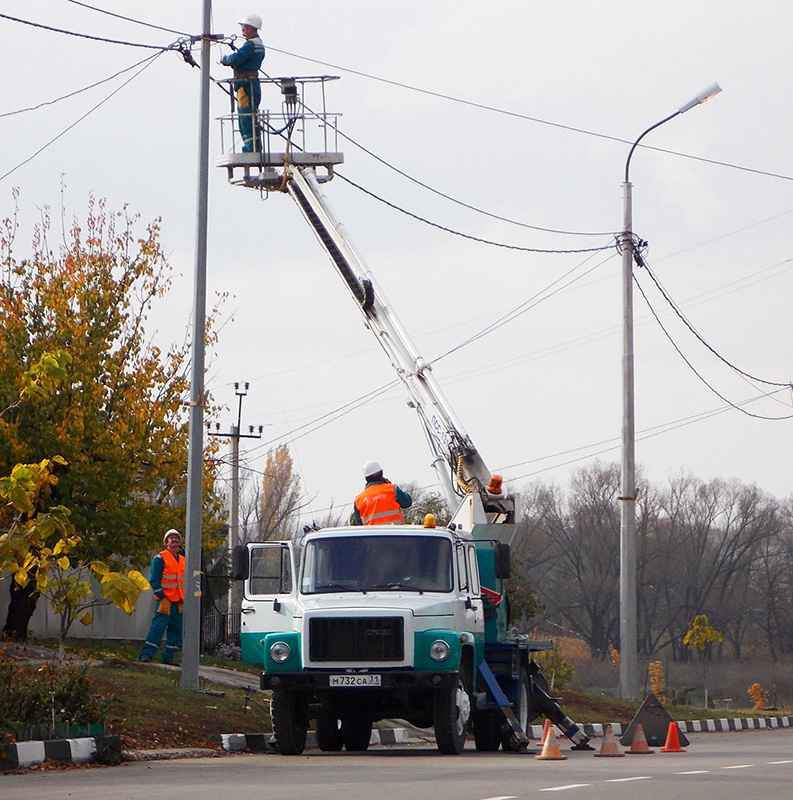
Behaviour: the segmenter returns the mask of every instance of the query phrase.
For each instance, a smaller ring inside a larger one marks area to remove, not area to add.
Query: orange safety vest
[[[404,517],[401,508],[396,499],[396,487],[390,483],[368,485],[355,499],[355,506],[361,518],[363,525],[388,524],[404,524]]]
[[[161,586],[164,594],[167,599],[172,602],[182,602],[184,599],[184,590],[185,558],[176,558],[167,550],[162,550],[159,555],[163,558],[164,566],[161,582]]]

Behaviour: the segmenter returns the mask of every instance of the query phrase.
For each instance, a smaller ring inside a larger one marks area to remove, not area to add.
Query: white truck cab
[[[250,544],[235,557],[235,575],[244,578],[241,639],[244,660],[264,665],[260,686],[273,690],[273,722],[280,752],[302,752],[309,718],[316,718],[320,748],[334,750],[337,740],[351,749],[369,738],[373,721],[394,717],[407,719],[421,727],[434,726],[441,751],[460,752],[468,725],[476,668],[484,656],[485,617],[477,561],[477,545],[469,534],[445,528],[379,525],[342,527],[309,532],[302,540],[299,572],[294,545],[288,541]]]

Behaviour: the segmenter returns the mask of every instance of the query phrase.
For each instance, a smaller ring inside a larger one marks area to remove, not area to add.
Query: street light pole
[[[704,102],[722,90],[718,84],[713,84],[676,111],[648,128],[635,140],[626,159],[623,189],[623,230],[618,240],[622,256],[623,345],[622,374],[622,441],[620,504],[620,694],[623,699],[637,700],[637,601],[636,526],[634,371],[633,296],[633,262],[643,265],[632,232],[632,186],[629,179],[631,157],[642,139],[651,131],[677,116]]]

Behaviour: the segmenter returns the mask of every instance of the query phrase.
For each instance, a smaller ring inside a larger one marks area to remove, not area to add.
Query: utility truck
[[[245,582],[241,610],[241,648],[244,661],[263,665],[260,688],[272,690],[272,717],[278,752],[287,755],[301,754],[313,719],[320,750],[364,751],[369,745],[373,723],[386,719],[402,719],[419,728],[433,728],[438,749],[445,754],[461,754],[471,729],[477,750],[523,751],[529,742],[525,732],[530,721],[544,713],[578,748],[589,749],[587,735],[562,712],[532,654],[552,647],[551,642],[534,640],[510,628],[509,603],[504,584],[510,573],[510,543],[516,528],[517,498],[504,492],[501,477],[492,475],[435,381],[430,364],[421,358],[374,278],[333,213],[321,188],[343,158],[326,146],[335,128],[335,115],[310,109],[303,99],[307,86],[324,85],[331,77],[303,79],[272,79],[285,96],[281,117],[266,111],[260,121],[265,134],[261,153],[227,153],[218,160],[232,183],[259,190],[287,192],[294,200],[350,292],[366,324],[385,351],[419,415],[452,518],[448,526],[438,527],[430,515],[423,525],[366,525],[305,531],[298,548],[292,540],[252,543],[233,549],[233,577]],[[323,149],[312,151],[294,144],[295,131],[307,131],[311,123],[323,131]],[[271,138],[284,145],[273,151]]]

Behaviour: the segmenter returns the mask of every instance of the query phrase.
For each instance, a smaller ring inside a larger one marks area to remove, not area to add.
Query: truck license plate
[[[381,686],[381,676],[378,674],[344,674],[342,675],[333,675],[329,676],[329,683],[330,687],[361,686]]]

